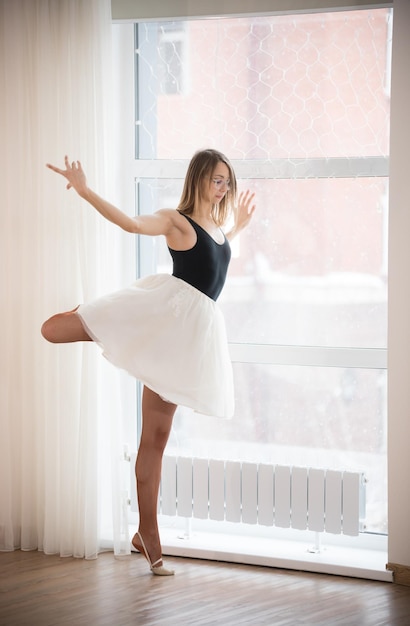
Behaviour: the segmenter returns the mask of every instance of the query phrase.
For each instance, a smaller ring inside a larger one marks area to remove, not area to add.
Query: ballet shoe
[[[148,562],[150,567],[151,572],[155,575],[162,576],[171,576],[175,574],[174,570],[167,569],[162,565],[158,565],[163,562],[161,558],[152,563],[150,558],[141,534],[137,531],[136,535],[138,536],[144,555]],[[134,544],[132,540],[132,545],[138,550]]]

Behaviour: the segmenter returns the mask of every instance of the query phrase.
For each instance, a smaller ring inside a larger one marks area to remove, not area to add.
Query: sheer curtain
[[[112,198],[113,178],[111,35],[111,0],[0,0],[0,189],[1,310],[0,443],[0,550],[39,549],[47,553],[92,558],[105,546],[114,545],[115,553],[128,552],[127,524],[124,518],[125,478],[122,435],[123,391],[131,397],[132,380],[126,380],[102,359],[95,344],[50,345],[39,334],[42,321],[53,313],[74,308],[77,304],[121,285],[121,233],[105,222],[72,191],[65,191],[65,180],[44,167],[46,162],[63,165],[64,154],[82,161],[91,186],[101,194]]]

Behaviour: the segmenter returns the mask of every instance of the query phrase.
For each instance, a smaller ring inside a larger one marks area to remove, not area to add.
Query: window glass
[[[293,345],[378,348],[386,346],[387,329],[386,238],[386,178],[362,178],[350,179],[252,180],[239,181],[240,187],[248,186],[257,193],[258,209],[251,227],[232,242],[233,253],[227,281],[219,301],[228,323],[228,337],[231,342],[259,343]],[[152,207],[175,207],[180,197],[183,180],[146,179],[139,184],[141,206],[150,211]],[[171,260],[164,243],[155,242],[157,261],[156,270],[170,272]],[[151,247],[151,241],[142,244]]]
[[[187,74],[187,59],[185,53],[186,46],[185,42],[184,23],[182,22],[171,23],[164,23],[159,26],[159,42],[158,46],[159,60],[159,89],[164,95],[182,94],[184,90],[184,78]]]
[[[194,147],[217,146],[232,159],[248,159],[385,155],[388,151],[389,103],[387,60],[389,13],[387,8],[369,11],[341,12],[264,17],[198,20],[140,25],[138,42],[141,79],[150,106],[140,111],[141,133],[140,158],[191,158]]]
[[[229,339],[234,342],[353,347],[385,347],[387,331],[386,244],[386,181],[381,178],[329,179],[314,179],[246,181],[248,185],[257,192],[258,206],[254,224],[233,243],[236,249],[230,268],[229,279],[221,297],[221,303],[229,322]]]
[[[168,448],[169,454],[254,462],[300,467],[363,471],[367,479],[366,510],[366,531],[383,533],[387,531],[386,464],[386,371],[354,368],[288,366],[244,363],[234,363],[234,373],[236,410],[234,420],[224,420],[197,415],[188,410],[179,408]]]
[[[386,373],[384,369],[352,367],[251,362],[250,345],[358,349],[387,349],[387,167],[389,132],[389,67],[391,36],[391,10],[379,9],[317,14],[139,24],[137,28],[137,106],[136,165],[138,211],[150,213],[159,208],[176,208],[180,197],[186,162],[198,148],[216,147],[233,160],[241,188],[256,190],[258,209],[251,227],[234,240],[228,280],[219,301],[225,315],[229,341],[243,346],[243,360],[234,363],[236,410],[233,420],[225,421],[195,415],[179,407],[168,449],[172,453],[240,460],[265,460],[269,462],[364,471],[368,480],[366,529],[386,533]],[[141,237],[139,248],[139,274],[171,271],[171,261],[164,242]]]

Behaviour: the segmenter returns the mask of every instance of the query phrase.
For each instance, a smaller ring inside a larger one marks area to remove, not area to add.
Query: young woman
[[[173,273],[150,276],[138,280],[128,288],[79,306],[74,310],[54,315],[42,325],[42,335],[51,342],[95,341],[113,364],[126,370],[144,384],[142,403],[143,426],[136,464],[137,491],[139,508],[139,528],[132,541],[134,548],[144,554],[155,575],[171,575],[175,572],[163,567],[157,519],[157,503],[163,453],[170,433],[173,417],[179,403],[203,414],[230,418],[233,413],[233,394],[232,373],[223,318],[216,302],[224,284],[230,259],[229,241],[249,223],[255,210],[254,195],[248,191],[242,192],[238,199],[235,174],[227,158],[218,151],[209,149],[195,153],[189,165],[178,209],[162,209],[152,215],[129,217],[88,188],[85,174],[79,161],[70,163],[65,156],[65,170],[48,164],[48,168],[68,179],[67,189],[72,188],[105,218],[130,233],[154,236],[164,235],[173,261]],[[221,229],[232,214],[232,227],[225,235]]]

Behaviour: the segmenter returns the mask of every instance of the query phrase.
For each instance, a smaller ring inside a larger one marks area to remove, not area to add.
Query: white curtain
[[[112,117],[111,22],[110,0],[0,0],[0,246],[1,262],[0,435],[0,550],[39,549],[49,553],[94,558],[103,547],[113,545],[116,553],[128,552],[125,497],[126,477],[122,455],[122,391],[129,383],[103,360],[95,344],[50,345],[41,337],[39,328],[45,318],[121,285],[119,255],[122,235],[104,221],[72,191],[65,191],[65,180],[44,167],[46,162],[62,165],[64,154],[82,161],[92,188],[109,198],[113,183]]]

